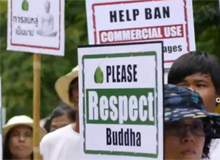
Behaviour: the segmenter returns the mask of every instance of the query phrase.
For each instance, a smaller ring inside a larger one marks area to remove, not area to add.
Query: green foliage
[[[54,86],[57,79],[61,76],[69,72],[77,63],[77,46],[88,44],[87,39],[86,13],[85,8],[85,1],[73,0],[69,1],[66,1],[65,8],[65,56],[61,57],[45,55],[42,56],[41,75],[41,116],[42,118],[48,115],[54,107],[56,107],[61,102],[55,91]],[[6,0],[1,0],[0,3],[0,42],[1,52],[0,56],[1,64],[1,75],[3,82],[2,90],[3,88],[3,104],[7,109],[7,119],[18,114],[24,114],[32,116],[33,96],[33,55],[29,53],[14,52],[6,51],[7,43],[7,4]],[[220,57],[219,48],[220,45],[219,34],[218,0],[213,1],[194,1],[193,4],[194,11],[195,31],[197,50],[204,50]]]
[[[210,53],[216,55],[219,59],[220,57],[220,38],[219,40],[220,34],[220,22],[219,15],[218,0],[207,1],[195,0],[194,2],[193,0],[194,16],[195,27],[196,43],[196,49],[199,50],[204,50]]]

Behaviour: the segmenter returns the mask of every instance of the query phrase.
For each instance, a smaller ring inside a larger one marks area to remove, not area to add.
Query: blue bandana
[[[168,84],[169,85],[165,85],[164,90],[164,111],[165,109],[164,116],[165,120],[164,118],[165,123],[174,121],[178,121],[187,118],[208,118],[210,121],[211,126],[212,124],[212,130],[213,134],[210,138],[220,138],[220,114],[207,112],[203,104],[203,100],[202,99],[199,95],[198,93],[191,89],[186,87],[182,87]]]

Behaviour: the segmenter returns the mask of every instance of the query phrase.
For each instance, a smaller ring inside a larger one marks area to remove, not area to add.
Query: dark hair
[[[168,77],[168,83],[171,84],[175,84],[179,83],[186,77],[193,74],[198,73],[209,74],[215,87],[216,93],[219,94],[220,94],[220,65],[218,61],[214,56],[203,51],[195,51],[183,55],[178,58],[173,64],[169,72]]]
[[[46,120],[44,126],[43,125],[44,128],[47,132],[48,134],[50,132],[51,120],[50,118],[46,118]]]
[[[72,94],[72,92],[74,88],[73,88],[75,83],[78,81],[78,77],[74,79],[70,82],[68,93],[69,97],[69,100],[71,100]]]
[[[65,114],[66,113],[69,119],[73,121],[77,120],[76,119],[76,112],[74,108],[69,106],[65,104],[59,106],[53,110],[51,115],[50,122],[54,119],[54,118],[59,117]]]
[[[6,134],[5,141],[3,144],[3,160],[11,160],[12,159],[12,155],[9,148],[9,143],[10,137],[12,133],[12,129]],[[31,160],[33,160],[33,151],[31,155]]]
[[[211,131],[213,130],[209,130],[209,132],[206,136],[205,139],[205,143],[204,144],[202,157],[203,159],[207,159],[211,158],[209,157],[210,149],[211,141],[214,139],[210,137],[213,137],[215,135],[214,132]],[[207,117],[206,118],[202,118],[202,121],[205,123],[211,124],[211,120]],[[210,134],[214,134],[213,136]]]
[[[201,158],[205,159],[209,159],[210,157],[209,158],[210,147],[212,139],[208,137],[207,138],[206,136],[204,145],[203,149],[203,153]]]

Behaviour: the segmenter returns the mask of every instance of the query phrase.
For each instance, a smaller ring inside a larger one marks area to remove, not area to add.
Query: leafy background
[[[61,103],[61,102],[54,89],[54,84],[59,77],[69,72],[77,63],[77,45],[84,45],[88,44],[87,33],[86,15],[85,6],[85,1],[81,0],[65,1],[65,56],[61,57],[45,55],[42,55],[41,82],[41,118],[43,118],[49,114],[53,109]],[[33,69],[32,65],[33,61],[33,54],[7,51],[6,49],[7,33],[7,0],[0,0],[0,53],[2,85],[2,96],[3,106],[6,107],[7,113],[7,119],[8,119],[15,115],[24,114],[32,116],[33,96]],[[220,32],[219,21],[218,0],[194,1],[193,2],[196,44],[197,50],[204,50],[220,58]]]

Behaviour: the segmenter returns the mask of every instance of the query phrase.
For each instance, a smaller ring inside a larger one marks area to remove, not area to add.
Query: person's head
[[[69,97],[69,100],[73,103],[76,108],[77,109],[78,109],[78,105],[79,101],[78,102],[79,98],[78,85],[78,77],[74,79],[73,79],[70,84],[69,87],[68,93]]]
[[[173,64],[169,72],[168,77],[168,84],[174,84],[176,85],[189,87],[195,89],[200,95],[203,99],[205,107],[206,107],[207,111],[212,112],[214,112],[215,107],[217,106],[216,103],[216,98],[220,97],[220,65],[217,59],[213,56],[205,52],[199,51],[197,52],[191,52],[183,55],[176,60]]]
[[[44,4],[44,8],[47,14],[48,13],[50,12],[50,2],[47,0],[46,0]]]
[[[43,126],[44,129],[48,132],[50,132],[51,121],[50,117],[47,117]]]
[[[171,160],[175,159],[182,160],[199,160],[202,158],[209,158],[209,148],[211,140],[215,138],[220,138],[219,130],[215,129],[220,127],[220,114],[209,113],[206,111],[201,98],[198,93],[189,88],[174,85],[165,85],[164,90],[164,137],[165,138],[164,142],[165,160]]]
[[[51,120],[50,118],[51,123],[50,127],[50,131],[53,131],[60,128],[72,123],[74,123],[76,120],[76,113],[75,109],[67,105],[64,104],[59,106],[55,109],[54,109],[51,115]]]
[[[3,126],[3,136],[4,140],[3,155],[3,159],[9,159],[7,160],[14,159],[21,159],[19,160],[26,159],[33,159],[33,120],[30,118],[26,116],[15,116],[8,121],[6,125]],[[44,129],[40,128],[40,138],[42,138],[46,133],[46,131]]]
[[[79,104],[78,97],[78,66],[74,67],[71,72],[61,77],[56,81],[55,88],[58,95],[63,102],[68,105],[75,108],[77,111],[78,109],[78,102]]]

